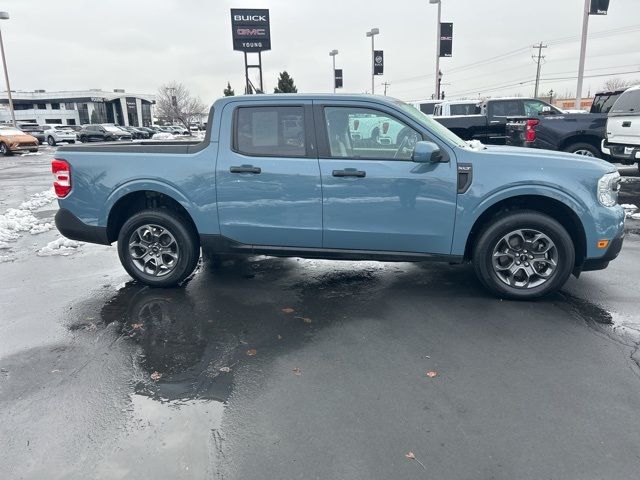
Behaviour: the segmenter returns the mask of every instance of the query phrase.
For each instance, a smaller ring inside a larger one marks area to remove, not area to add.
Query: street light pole
[[[440,61],[440,50],[441,28],[441,0],[428,0],[432,4],[438,4],[437,22],[437,26],[436,30],[437,34],[436,43],[436,51],[435,74],[435,94],[434,98],[439,99],[440,93],[440,79],[439,81],[440,67],[439,65]]]
[[[371,62],[372,86],[371,93],[375,95],[375,54],[375,50],[374,39],[375,35],[379,34],[379,28],[373,28],[368,32],[366,32],[366,36],[371,38]]]
[[[578,77],[576,93],[575,109],[577,110],[581,109],[582,92],[583,84],[584,71],[586,51],[586,46],[588,31],[588,27],[590,8],[590,0],[585,0],[584,6],[583,19],[582,33],[580,55]]]
[[[2,36],[1,29],[0,30],[0,49],[2,56],[3,65],[4,73],[6,84],[8,97],[9,107],[12,119],[13,125],[15,127],[17,126],[16,123],[11,91],[9,79],[6,62]],[[7,20],[10,18],[8,12],[0,12],[0,20]]]
[[[339,53],[338,50],[333,49],[335,50],[330,51],[329,54],[332,58],[333,62],[333,72],[332,76],[333,88],[333,92],[335,95],[336,91],[336,69],[335,58],[338,53]]]

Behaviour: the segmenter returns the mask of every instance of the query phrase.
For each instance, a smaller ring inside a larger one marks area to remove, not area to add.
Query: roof
[[[293,94],[264,94],[244,95],[225,97],[219,99],[215,101],[215,106],[222,106],[228,103],[239,102],[254,102],[258,101],[271,102],[276,102],[279,100],[287,100],[310,101],[316,100],[321,101],[341,100],[352,101],[374,101],[377,103],[383,103],[391,106],[400,101],[400,100],[389,96],[362,94],[346,94],[338,93],[334,94],[330,93],[317,94],[311,93],[295,93]]]

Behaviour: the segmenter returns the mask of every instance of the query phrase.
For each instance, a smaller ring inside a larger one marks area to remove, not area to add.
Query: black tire
[[[500,214],[493,218],[479,235],[475,243],[473,251],[473,263],[477,277],[486,288],[498,297],[519,300],[528,300],[541,297],[560,289],[568,279],[574,267],[575,259],[575,249],[572,239],[564,227],[554,219],[547,215],[535,211],[521,210]],[[494,249],[500,242],[503,237],[518,229],[533,229],[547,236],[555,245],[557,252],[557,264],[555,270],[548,279],[539,285],[528,288],[520,288],[509,285],[499,278],[493,267],[493,255]]]
[[[47,138],[47,142],[49,146],[56,146],[56,142],[53,136],[48,136]]]
[[[115,141],[115,138],[113,137],[105,137],[104,141],[108,142],[113,141]]]
[[[5,156],[9,156],[13,153],[11,151],[4,142],[0,142],[0,155]]]
[[[565,147],[564,151],[570,153],[585,152],[589,152],[592,156],[597,158],[601,158],[601,153],[599,149],[592,145],[588,143],[576,143]],[[583,155],[588,156],[583,153],[579,153]]]
[[[87,137],[85,136],[81,136],[80,135],[79,140],[82,143],[86,143],[87,141]]]
[[[127,220],[120,230],[118,238],[118,251],[120,260],[123,266],[132,278],[146,285],[153,287],[172,287],[178,285],[191,275],[197,264],[200,254],[200,247],[197,235],[190,223],[180,215],[167,209],[149,209],[137,213]],[[146,224],[150,224],[160,226],[172,235],[178,247],[178,259],[170,272],[163,276],[157,276],[141,271],[130,254],[129,241],[136,230]]]
[[[68,143],[70,144],[74,144],[77,142],[74,140],[69,140]]]

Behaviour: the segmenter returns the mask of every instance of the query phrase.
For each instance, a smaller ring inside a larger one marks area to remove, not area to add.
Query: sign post
[[[246,82],[245,93],[253,93],[254,89],[260,93],[264,93],[262,70],[261,52],[271,49],[269,9],[231,9],[231,15],[233,50],[244,52],[245,64],[245,78]],[[259,71],[259,90],[253,86],[249,77],[249,68],[257,68]],[[248,53],[258,53],[258,63],[251,65],[248,62]]]

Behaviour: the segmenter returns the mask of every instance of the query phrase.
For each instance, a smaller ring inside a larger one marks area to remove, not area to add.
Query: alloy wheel
[[[170,231],[160,225],[152,224],[146,224],[137,228],[131,235],[128,243],[129,247],[129,254],[136,268],[143,273],[157,277],[162,277],[171,273],[176,267],[179,257],[179,248],[174,236]]]
[[[591,151],[584,149],[580,149],[573,152],[574,154],[579,155],[590,157],[595,157],[595,156]]]

